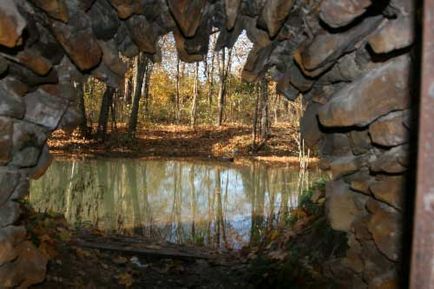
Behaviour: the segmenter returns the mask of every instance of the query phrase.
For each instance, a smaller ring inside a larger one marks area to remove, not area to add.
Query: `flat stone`
[[[372,147],[370,139],[368,132],[368,130],[353,130],[349,133],[349,137],[352,151],[354,155],[361,155],[367,153]]]
[[[0,76],[4,74],[8,69],[8,63],[4,58],[0,56]]]
[[[392,19],[388,20],[380,30],[371,36],[369,37],[368,41],[370,46],[375,53],[380,54],[384,54],[389,53],[395,50],[403,49],[412,45],[414,41],[414,21],[413,17],[408,16],[406,17],[399,17],[396,19]]]
[[[192,54],[198,54],[207,55],[209,49],[210,35],[211,31],[211,27],[208,22],[204,21],[199,27],[194,37],[185,39],[184,46],[187,53],[191,55]]]
[[[392,111],[409,108],[410,97],[409,86],[409,79],[410,59],[406,56],[400,56],[386,63],[381,67],[370,72],[339,91],[330,101],[319,110],[319,120],[323,126],[330,127],[365,126],[382,116]]]
[[[373,177],[369,174],[369,170],[367,168],[363,168],[358,171],[358,172],[354,174],[349,178],[350,188],[355,191],[366,195],[370,195],[371,193],[369,188],[371,184],[373,181]]]
[[[54,158],[50,153],[49,150],[48,145],[44,145],[44,147],[39,157],[38,163],[37,163],[36,167],[31,170],[30,175],[33,180],[36,180],[43,176],[52,162]]]
[[[371,280],[369,280],[369,289],[398,289],[402,287],[400,284],[401,283],[401,279],[395,271],[391,271],[384,274],[375,277]]]
[[[401,173],[405,172],[407,170],[408,160],[408,155],[409,145],[402,145],[400,146],[394,147],[380,154],[371,162],[370,167],[371,171],[378,173],[388,173],[392,174]]]
[[[224,0],[226,17],[225,26],[227,30],[231,30],[234,28],[238,15],[239,9],[241,4],[241,0]]]
[[[6,165],[11,159],[12,142],[13,122],[9,119],[4,117],[0,117],[0,166],[2,165]]]
[[[380,118],[371,124],[369,128],[369,133],[373,143],[383,146],[387,147],[400,145],[409,142],[409,130],[405,125],[410,117],[410,111],[399,111],[390,113],[385,116]]]
[[[168,5],[171,12],[180,30],[185,37],[192,37],[195,35],[198,28],[202,20],[202,16],[204,11],[207,4],[205,0],[168,0]]]
[[[97,39],[108,40],[112,39],[116,33],[120,24],[117,14],[114,10],[110,4],[105,1],[96,1],[91,7],[88,13],[91,23],[94,34]]]
[[[288,74],[284,74],[281,78],[277,80],[276,91],[284,96],[287,100],[292,101],[293,101],[300,95],[300,91],[295,88],[291,85],[289,81],[290,75]]]
[[[0,229],[0,266],[4,265],[4,264],[13,260],[18,256],[18,252],[16,246],[23,241],[26,237],[26,229],[22,226],[8,226]]]
[[[389,259],[393,261],[397,261],[400,259],[402,231],[401,226],[402,226],[401,219],[400,215],[396,211],[385,208],[384,206],[378,205],[373,214],[368,225],[368,228],[371,233],[375,243],[379,250]]]
[[[68,12],[68,8],[64,0],[31,0],[32,3],[39,8],[45,11],[46,14],[54,19],[64,22],[68,22],[69,16]]]
[[[110,0],[110,2],[117,11],[118,17],[121,19],[126,19],[133,15],[134,14],[139,14],[144,11],[143,10],[144,5],[144,1],[138,0]]]
[[[365,18],[360,24],[342,33],[330,33],[325,30],[320,30],[310,42],[300,47],[294,54],[294,59],[299,65],[305,75],[312,77],[318,76],[327,70],[344,54],[350,52],[355,49],[354,44],[368,35],[377,28],[383,20],[383,17],[379,16]]]
[[[224,47],[228,48],[232,48],[235,44],[243,30],[243,22],[241,18],[236,21],[235,25],[232,30],[222,29],[218,36],[217,41],[215,45],[215,51],[219,51]]]
[[[19,12],[16,5],[16,1],[12,0],[2,0],[0,3],[0,45],[6,46],[11,48],[17,46],[21,40],[21,36],[23,31],[27,24],[27,23],[23,16]]]
[[[21,211],[20,207],[18,203],[14,201],[8,200],[0,206],[0,228],[2,228],[13,224],[19,219],[21,212]]]
[[[268,0],[264,6],[260,17],[258,21],[258,26],[267,30],[271,38],[274,38],[280,30],[288,15],[294,3],[294,0]]]
[[[198,62],[203,61],[204,57],[204,55],[200,54],[189,54],[185,49],[185,39],[181,32],[180,32],[176,30],[173,33],[175,39],[176,47],[180,60],[189,63]]]
[[[94,36],[89,24],[86,21],[86,16],[77,15],[78,20],[77,21],[76,27],[59,22],[55,22],[52,24],[54,35],[74,63],[80,70],[85,71],[95,67],[100,63],[102,56],[102,52]],[[84,29],[83,30],[83,26],[88,28]]]
[[[337,181],[332,181],[327,183],[326,188],[326,214],[332,228],[338,231],[350,232],[352,223],[357,217],[361,213],[355,202],[353,197],[354,193],[351,193],[349,186],[341,180]]]
[[[9,88],[7,84],[4,80],[0,80],[0,116],[5,116],[15,118],[19,118],[17,119],[23,118],[25,111],[25,107],[24,103],[23,98],[12,91],[7,88]]]
[[[141,52],[143,52],[151,54],[155,54],[157,50],[156,47],[156,42],[157,40],[154,34],[152,27],[148,21],[147,21],[146,17],[138,15],[134,15],[128,19],[126,23],[128,29],[130,33],[130,36]]]
[[[373,280],[374,277],[380,276],[388,272],[393,271],[396,267],[396,263],[392,261],[385,257],[382,253],[378,251],[376,244],[371,239],[370,241],[366,240],[366,241],[361,242],[362,246],[362,252],[364,265],[363,276],[365,280]]]
[[[356,18],[364,13],[371,4],[371,0],[325,0],[321,2],[320,11],[320,18],[331,27],[336,28],[348,25]]]
[[[31,88],[35,89],[38,86],[42,84],[46,84],[50,83],[53,84],[58,82],[59,80],[57,72],[55,69],[51,69],[48,74],[44,75],[40,75],[35,73],[30,69],[22,65],[13,62],[9,62],[9,71],[8,75],[25,84],[21,90],[25,90]]]
[[[379,175],[373,183],[369,186],[370,190],[375,197],[375,198],[388,204],[392,206],[397,209],[402,209],[404,199],[405,185],[405,178],[403,175],[395,176],[391,176]]]
[[[10,197],[16,187],[18,183],[18,176],[16,172],[14,171],[9,170],[5,169],[0,169],[0,206],[4,204]]]
[[[271,41],[267,32],[261,29],[258,29],[256,25],[257,19],[252,17],[243,17],[244,25],[246,32],[248,39],[255,45],[253,46],[262,47],[270,46]]]
[[[338,158],[330,163],[330,169],[332,173],[333,179],[336,179],[343,176],[351,174],[359,170],[362,165],[362,164],[361,160],[357,157],[353,156],[344,156],[346,157],[342,157]]]
[[[60,121],[58,128],[62,130],[68,135],[72,134],[73,130],[78,127],[81,121],[81,117],[82,117],[79,111],[76,107],[72,106],[69,106],[67,110],[65,112]]]
[[[320,131],[319,124],[317,117],[317,112],[321,104],[312,102],[308,104],[308,105],[300,121],[300,131],[301,135],[304,140],[306,145],[310,148],[314,148],[314,147],[320,140],[322,136],[322,132]]]
[[[358,240],[353,236],[351,236],[348,241],[348,245],[349,247],[343,260],[342,261],[342,265],[349,268],[355,272],[357,273],[361,273],[363,271],[364,267],[362,252],[362,249]]]
[[[48,131],[38,125],[24,121],[14,122],[13,145],[13,152],[12,154],[13,158],[12,162],[19,166],[28,167],[36,165],[40,152],[47,138]]]
[[[36,51],[27,49],[27,50],[22,51],[17,54],[17,58],[21,64],[22,64],[27,67],[35,73],[43,76],[48,74],[52,67],[52,63],[49,60],[38,53]]]
[[[347,134],[341,133],[331,133],[327,134],[324,134],[323,140],[320,147],[320,151],[323,156],[332,157],[352,156],[352,152],[349,139]]]
[[[60,120],[66,109],[69,103],[64,99],[58,96],[54,96],[47,93],[41,90],[36,91],[28,94],[24,97],[26,108],[25,120],[45,127],[49,129],[55,129],[58,125]]]
[[[272,45],[264,47],[260,48],[261,47],[254,46],[251,51],[250,51],[243,69],[241,77],[244,80],[248,82],[254,82],[262,79],[268,68],[267,66],[269,57],[273,49]]]

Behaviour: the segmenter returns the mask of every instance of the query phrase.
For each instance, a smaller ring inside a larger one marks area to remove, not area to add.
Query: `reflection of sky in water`
[[[71,224],[83,223],[90,224],[102,230],[127,234],[140,234],[149,238],[181,243],[190,242],[219,246],[239,247],[249,242],[254,236],[275,225],[296,202],[300,191],[321,175],[317,172],[309,172],[302,176],[299,171],[291,168],[273,167],[258,164],[242,167],[236,167],[231,164],[223,164],[200,162],[160,161],[144,161],[125,159],[116,160],[95,160],[74,162],[56,161],[41,180],[34,182],[31,189],[30,202],[40,211],[62,212]]]

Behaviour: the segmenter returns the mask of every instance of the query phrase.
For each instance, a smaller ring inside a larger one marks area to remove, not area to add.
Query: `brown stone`
[[[342,157],[338,158],[330,163],[330,169],[332,173],[333,178],[336,179],[343,176],[351,174],[357,171],[358,171],[362,164],[361,160],[357,157],[353,156],[344,156],[346,157]]]
[[[410,59],[406,56],[401,56],[386,63],[381,67],[372,71],[361,78],[342,89],[325,105],[319,111],[319,119],[322,125],[329,127],[364,126],[370,123],[376,119],[390,112],[395,110],[408,108],[410,99],[409,90],[409,77]]]
[[[102,52],[90,28],[84,29],[75,28],[74,26],[68,25],[58,22],[54,22],[52,26],[56,38],[79,69],[85,71],[97,66],[100,62],[102,57]],[[84,23],[80,23],[80,25],[87,25]],[[80,18],[80,15],[76,16]]]
[[[351,146],[347,134],[341,133],[329,133],[324,135],[323,140],[320,147],[321,154],[324,156],[338,157],[347,156],[352,156]]]
[[[350,142],[353,154],[356,155],[361,155],[366,153],[370,150],[372,146],[370,140],[369,133],[368,135],[368,130],[352,130],[349,135]]]
[[[361,15],[365,12],[367,7],[371,6],[371,0],[326,0],[321,2],[320,13],[321,20],[322,20],[330,26],[334,28],[342,27],[349,24],[356,18]]]
[[[185,37],[192,37],[195,35],[198,28],[202,20],[202,16],[204,11],[207,4],[205,0],[168,0],[168,5],[171,12],[180,30]]]
[[[204,55],[200,54],[189,54],[185,49],[185,39],[181,32],[180,32],[176,30],[176,31],[173,32],[175,40],[177,50],[179,58],[183,61],[188,63],[201,61],[204,59]]]
[[[30,241],[21,242],[16,249],[19,253],[18,257],[15,261],[4,264],[0,269],[0,279],[4,288],[14,288],[18,286],[21,288],[27,288],[34,284],[40,283],[45,279],[47,260],[34,246]]]
[[[32,50],[25,50],[17,54],[17,58],[21,64],[22,64],[30,69],[35,73],[43,76],[44,75],[48,74],[52,67],[52,63],[49,60],[42,56],[38,53]]]
[[[133,15],[134,14],[138,14],[142,12],[143,12],[144,3],[140,0],[110,0],[111,4],[114,6],[117,11],[118,17],[122,19],[126,19]]]
[[[354,50],[354,43],[362,39],[378,27],[378,26],[384,19],[380,16],[366,18],[358,25],[342,33],[330,33],[325,30],[322,30],[317,33],[311,42],[307,43],[299,48],[294,54],[294,60],[298,63],[304,74],[311,77],[315,77],[321,74],[332,66],[340,56],[353,50]]]
[[[5,165],[11,160],[12,140],[13,124],[11,120],[7,118],[3,117],[0,117],[0,166]]]
[[[244,80],[248,82],[254,82],[262,79],[268,68],[267,66],[269,57],[273,49],[272,45],[264,47],[260,48],[261,47],[254,46],[251,51],[250,51],[243,69],[241,77]]]
[[[248,17],[243,17],[244,25],[246,32],[247,36],[249,39],[254,45],[254,46],[261,47],[265,47],[270,45],[271,41],[267,32],[263,30],[256,27],[256,23],[257,19],[256,18]]]
[[[240,6],[241,2],[241,0],[224,0],[226,17],[225,26],[227,30],[232,30],[234,27],[237,19]]]
[[[284,74],[281,78],[277,80],[276,91],[280,94],[281,94],[287,99],[291,101],[294,101],[300,94],[299,90],[298,90],[291,85],[289,81],[290,76],[287,72],[287,74]]]
[[[369,170],[366,168],[362,168],[356,173],[350,176],[349,180],[350,186],[351,189],[357,192],[362,193],[366,195],[370,195],[371,191],[370,193],[369,187],[370,185],[373,181],[373,177],[369,175]]]
[[[395,147],[389,150],[379,154],[371,163],[370,166],[371,171],[378,173],[389,173],[393,174],[406,172],[407,168],[408,151],[409,149],[408,145],[400,145],[402,146]]]
[[[363,276],[365,280],[372,280],[376,277],[384,274],[391,271],[396,267],[396,263],[391,261],[378,251],[376,244],[372,241],[365,241],[361,242],[362,246],[362,253],[364,264]]]
[[[389,209],[384,206],[379,205],[375,210],[368,224],[368,228],[372,235],[374,241],[379,250],[389,259],[393,261],[398,261],[400,257],[401,247],[401,238],[402,234],[401,223],[401,217],[395,210]]]
[[[0,3],[0,45],[8,47],[14,47],[19,44],[21,40],[21,36],[23,31],[27,24],[25,19],[23,17],[19,12],[16,5],[16,1],[12,0],[2,0]]]
[[[364,266],[363,262],[362,249],[359,242],[356,240],[354,236],[351,236],[348,241],[348,244],[349,248],[346,252],[346,254],[343,260],[342,261],[342,265],[349,268],[355,272],[360,274],[363,270]]]
[[[31,0],[32,3],[39,8],[43,10],[47,13],[47,15],[57,20],[59,20],[63,22],[68,22],[69,17],[67,5],[66,5],[64,0]]]
[[[55,129],[58,125],[60,120],[66,109],[68,105],[66,100],[58,96],[54,96],[47,93],[41,90],[36,91],[28,94],[24,97],[26,108],[25,120],[46,127],[50,129]]]
[[[369,128],[369,133],[373,143],[387,147],[400,145],[408,142],[409,135],[409,131],[405,125],[408,120],[410,116],[410,111],[399,111],[397,112],[393,112],[385,116],[380,118],[371,124]]]
[[[353,195],[350,190],[347,184],[340,180],[329,182],[326,186],[326,214],[331,226],[334,230],[348,232],[351,230],[352,223],[356,218],[360,212],[360,211],[355,202]]]
[[[262,28],[265,28],[268,32],[270,37],[273,38],[277,35],[288,15],[294,3],[294,0],[268,0],[264,6],[260,17],[258,21],[258,25]]]
[[[395,271],[391,271],[384,274],[375,277],[371,280],[369,280],[369,285],[368,289],[398,289],[403,287],[400,284],[401,278],[397,275]]]
[[[388,204],[398,209],[402,209],[404,195],[405,185],[405,177],[401,175],[402,176],[388,176],[380,175],[376,177],[376,181],[371,184],[369,188],[372,193],[375,197],[375,198]]]
[[[369,37],[368,41],[370,46],[374,52],[379,54],[383,54],[391,52],[395,50],[402,49],[408,47],[413,44],[414,40],[414,29],[413,24],[414,20],[413,17],[408,16],[406,17],[399,17],[395,19],[388,20],[380,30],[376,33]]]

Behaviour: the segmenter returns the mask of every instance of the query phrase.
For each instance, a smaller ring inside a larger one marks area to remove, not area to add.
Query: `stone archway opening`
[[[179,56],[185,62],[199,61],[208,50],[209,36],[213,29],[219,29],[218,48],[231,47],[244,29],[254,45],[244,66],[243,77],[246,81],[258,81],[268,70],[276,82],[279,91],[292,101],[300,92],[308,106],[302,121],[302,130],[307,144],[320,147],[323,168],[332,171],[333,179],[327,186],[327,215],[334,230],[346,232],[349,241],[346,257],[336,261],[332,274],[344,282],[344,288],[382,288],[399,282],[402,268],[402,225],[406,210],[404,187],[410,159],[409,136],[412,121],[411,109],[414,96],[411,67],[415,37],[413,30],[415,9],[412,1],[398,0],[374,2],[370,0],[346,1],[329,0],[317,1],[288,0],[180,1],[146,0],[140,1],[118,0],[60,0],[40,1],[5,0],[0,3],[0,277],[5,288],[18,287],[24,288],[45,278],[45,265],[34,246],[27,239],[20,213],[20,200],[28,193],[29,177],[43,173],[50,161],[46,140],[49,134],[57,128],[69,129],[77,126],[78,114],[75,109],[76,94],[73,82],[82,82],[91,75],[115,86],[125,70],[119,58],[119,53],[131,58],[141,52],[154,59],[158,54],[157,39],[163,35],[173,31]]]

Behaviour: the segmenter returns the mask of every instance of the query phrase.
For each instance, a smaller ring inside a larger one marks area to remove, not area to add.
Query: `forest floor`
[[[249,161],[258,161],[276,164],[289,164],[298,165],[299,161],[298,154],[299,149],[297,144],[298,136],[298,130],[287,123],[278,123],[271,128],[271,132],[266,142],[256,151],[252,152],[252,135],[250,126],[237,124],[227,124],[221,127],[211,126],[199,126],[193,129],[189,126],[177,125],[153,125],[139,130],[134,141],[128,139],[126,125],[118,125],[117,129],[109,131],[104,142],[95,138],[82,138],[76,130],[70,136],[61,131],[56,131],[51,137],[48,142],[52,154],[58,157],[68,158],[117,157],[140,158],[173,158],[217,160],[229,160],[238,162]],[[317,162],[317,158],[312,158],[311,163]]]
[[[300,205],[289,214],[287,224],[268,233],[267,238],[254,245],[247,246],[239,251],[221,250],[202,247],[190,247],[166,243],[155,244],[133,236],[110,236],[94,230],[84,230],[70,229],[63,216],[35,213],[29,209],[30,222],[28,226],[31,238],[40,251],[48,260],[47,276],[44,282],[31,288],[36,289],[97,289],[101,288],[116,289],[126,288],[167,289],[298,289],[334,288],[331,280],[324,275],[324,265],[329,261],[339,257],[345,252],[346,239],[344,234],[331,230],[324,217],[325,186],[323,182],[315,185],[301,197]]]

